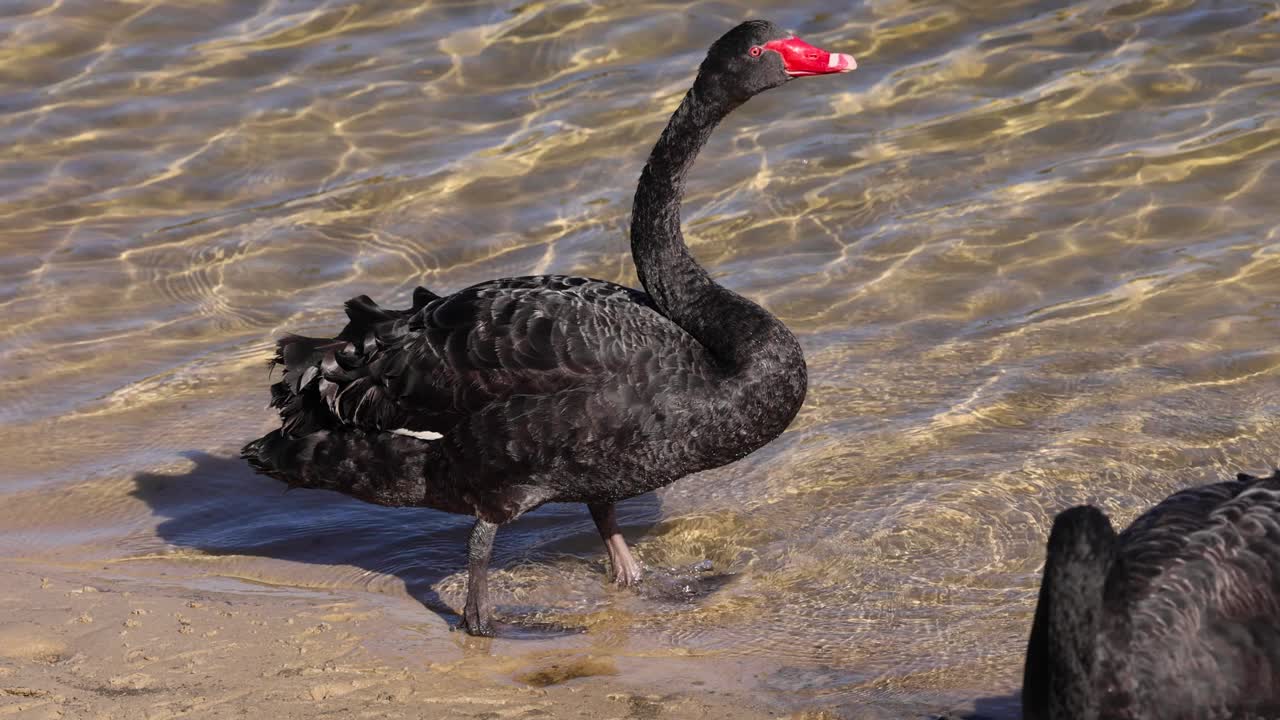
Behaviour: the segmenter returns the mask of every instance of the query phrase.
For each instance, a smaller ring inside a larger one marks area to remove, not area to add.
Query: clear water
[[[788,434],[747,460],[623,504],[620,517],[642,561],[663,571],[639,594],[607,587],[602,549],[583,507],[546,507],[500,533],[493,587],[500,613],[587,631],[499,641],[496,656],[532,645],[624,654],[694,653],[784,706],[928,707],[966,697],[995,706],[1017,690],[1047,524],[1058,509],[1092,500],[1124,522],[1172,490],[1280,460],[1280,209],[1280,11],[1274,2],[870,0],[859,4],[556,2],[141,2],[42,0],[0,6],[0,310],[1,554],[38,563],[103,564],[122,574],[165,568],[289,587],[355,590],[427,602],[414,638],[449,641],[447,609],[462,604],[465,517],[373,507],[328,493],[282,491],[233,459],[238,446],[271,427],[265,363],[272,338],[286,330],[322,333],[342,326],[341,301],[360,292],[402,306],[417,283],[444,293],[490,277],[560,271],[635,283],[626,237],[630,199],[643,159],[712,39],[744,17],[766,16],[818,45],[858,57],[855,74],[795,82],[752,100],[721,126],[692,175],[684,217],[692,249],[722,283],[763,303],[793,328],[806,348],[812,381],[808,401]]]

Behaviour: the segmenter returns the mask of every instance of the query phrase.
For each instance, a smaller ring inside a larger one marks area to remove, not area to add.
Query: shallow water
[[[341,327],[341,300],[360,293],[403,307],[416,284],[447,292],[491,277],[561,271],[635,284],[625,238],[631,197],[643,160],[710,41],[745,16],[764,15],[815,43],[859,58],[855,74],[795,82],[752,100],[721,126],[692,174],[684,215],[690,246],[720,282],[765,304],[801,337],[812,375],[808,403],[784,437],[742,462],[623,504],[620,517],[643,562],[662,571],[638,594],[606,587],[602,549],[583,507],[546,507],[500,533],[493,587],[501,615],[587,630],[566,636],[522,630],[492,646],[493,655],[580,648],[623,656],[690,655],[781,705],[940,708],[965,699],[999,710],[1018,686],[1047,525],[1054,512],[1087,500],[1124,522],[1174,489],[1278,462],[1280,278],[1280,9],[1271,1],[1100,0],[1093,2],[872,0],[835,13],[828,4],[758,3],[182,2],[14,1],[0,8],[0,308],[0,443],[7,448],[0,488],[0,553],[41,563],[108,565],[116,572],[235,578],[286,588],[347,588],[422,600],[441,613],[462,605],[465,517],[375,507],[324,492],[282,492],[233,458],[238,446],[269,428],[266,363],[272,338],[285,330],[320,333]],[[408,640],[460,655],[464,646],[442,615],[422,610]]]

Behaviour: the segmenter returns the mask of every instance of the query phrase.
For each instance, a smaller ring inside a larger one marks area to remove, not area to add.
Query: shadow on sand
[[[402,580],[407,592],[453,626],[460,620],[455,611],[436,591],[442,580],[465,571],[466,544],[472,518],[419,508],[389,508],[367,504],[329,491],[287,490],[283,484],[255,473],[240,460],[197,452],[185,455],[195,466],[179,475],[139,473],[131,494],[147,503],[161,520],[155,531],[169,545],[216,555],[256,556],[302,564],[355,567],[377,576],[393,576]],[[573,556],[585,562],[602,563],[603,548],[584,506],[548,504],[500,530],[492,568],[499,568],[520,562],[553,563]],[[936,720],[1021,720],[1018,696],[978,698],[939,715],[925,712],[923,707],[900,708],[883,717],[930,717]],[[651,493],[619,505],[619,519],[629,539],[634,540],[652,533],[660,518],[660,501]],[[729,575],[701,575],[699,595],[713,592],[733,577]],[[649,575],[655,581],[643,594],[659,600],[679,599],[677,590],[669,596],[660,577]],[[515,637],[537,637],[549,629],[533,627],[515,631]],[[687,588],[686,579],[665,584]]]
[[[196,465],[180,475],[138,473],[132,495],[147,503],[161,520],[155,532],[170,545],[216,555],[245,555],[318,565],[355,567],[379,575],[392,575],[402,580],[407,592],[451,624],[459,622],[456,612],[435,589],[443,579],[465,570],[466,546],[472,518],[420,508],[388,508],[364,503],[333,492],[301,489],[286,490],[284,484],[255,473],[241,460],[195,452],[184,455]],[[570,556],[600,563],[604,549],[584,505],[545,505],[499,531],[492,568],[500,568],[518,562],[550,562]],[[619,520],[629,538],[636,539],[648,533],[660,516],[660,501],[651,493],[619,505]]]

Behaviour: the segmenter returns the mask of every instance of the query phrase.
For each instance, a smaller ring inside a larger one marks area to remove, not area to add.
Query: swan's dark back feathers
[[[1161,576],[1170,564],[1187,553],[1197,551],[1191,544],[1195,535],[1220,524],[1210,518],[1216,511],[1262,479],[1245,475],[1236,480],[1190,488],[1173,494],[1140,516],[1120,534],[1125,569],[1116,575],[1123,578],[1123,582],[1112,584],[1111,592],[1120,594],[1112,598],[1119,600],[1144,595],[1153,581]]]
[[[346,304],[350,322],[334,340],[289,336],[280,341],[275,361],[286,369],[271,391],[283,421],[280,435],[244,447],[243,454],[259,470],[297,484],[363,493],[378,502],[390,492],[364,492],[382,482],[362,477],[372,472],[394,475],[409,489],[422,486],[422,478],[405,476],[409,464],[386,461],[401,451],[422,460],[429,492],[415,503],[457,512],[480,512],[495,518],[510,516],[512,503],[556,501],[608,502],[632,497],[694,472],[738,459],[776,436],[786,426],[776,417],[788,407],[774,398],[787,389],[761,379],[724,388],[724,369],[698,341],[657,311],[647,294],[602,281],[557,275],[493,280],[441,298],[422,291],[409,311],[386,310],[362,295]],[[389,431],[409,431],[419,436],[406,442],[382,440]],[[314,433],[328,433],[323,444],[292,443]],[[718,432],[700,432],[708,422],[717,422]],[[351,474],[345,468],[353,463],[369,466]],[[325,472],[343,475],[346,480],[325,480]],[[769,368],[773,359],[762,353],[761,367]]]
[[[489,281],[441,298],[421,289],[410,311],[382,309],[364,295],[350,300],[346,307],[350,322],[334,341],[289,336],[280,341],[276,362],[285,365],[284,377],[273,389],[274,405],[280,408],[286,434],[294,436],[344,426],[375,430],[403,429],[449,433],[463,418],[483,418],[485,410],[499,402],[505,420],[521,412],[520,406],[547,398],[564,405],[563,412],[608,412],[569,392],[578,389],[599,389],[603,383],[623,379],[629,387],[644,387],[660,379],[662,384],[705,385],[716,370],[700,345],[656,310],[644,293],[603,281],[559,276],[539,276]]]
[[[1100,638],[1098,677],[1102,685],[1102,718],[1151,718],[1201,720],[1269,715],[1280,708],[1280,474],[1267,478],[1244,476],[1237,480],[1178,492],[1142,516],[1120,535],[1120,554],[1108,578],[1105,600],[1106,619]]]

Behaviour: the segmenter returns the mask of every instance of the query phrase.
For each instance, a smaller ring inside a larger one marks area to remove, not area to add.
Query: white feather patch
[[[440,439],[444,436],[439,433],[427,430],[421,431],[414,431],[403,428],[391,430],[391,433],[415,438],[421,440],[427,441]]]

